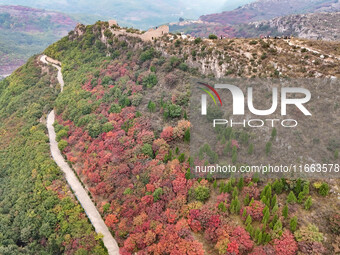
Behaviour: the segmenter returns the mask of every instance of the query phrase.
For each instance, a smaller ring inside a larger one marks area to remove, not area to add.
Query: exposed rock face
[[[269,0],[259,0],[252,3],[243,6],[237,9],[230,11],[220,13],[201,16],[200,19],[204,21],[211,22],[216,22],[224,25],[231,24],[247,23],[249,22],[265,20],[271,19],[277,17],[294,14],[308,13],[323,12],[331,12],[340,11],[340,4],[338,0]]]
[[[340,11],[335,13],[319,13],[311,14],[293,15],[282,17],[276,18],[268,21],[256,22],[249,24],[254,26],[254,28],[260,31],[271,30],[277,31],[277,33],[293,35],[300,38],[312,39],[333,40],[340,40]]]

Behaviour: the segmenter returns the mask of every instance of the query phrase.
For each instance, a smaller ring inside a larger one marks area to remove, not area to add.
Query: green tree
[[[246,194],[245,198],[244,199],[244,205],[248,206],[250,202],[250,199],[249,194]]]
[[[150,100],[147,107],[150,112],[155,112],[156,106],[156,104]]]
[[[274,190],[276,194],[281,194],[284,188],[284,185],[281,179],[277,180],[275,180],[273,184],[273,190]]]
[[[297,227],[298,220],[296,216],[295,215],[292,219],[291,217],[290,224],[290,229],[292,232],[296,232],[295,231]]]
[[[266,155],[270,155],[268,154],[271,152],[272,144],[271,142],[267,142],[266,145],[265,149]]]
[[[178,158],[179,162],[182,163],[185,161],[185,154],[183,153],[181,153]]]
[[[277,131],[275,127],[272,129],[272,131],[271,136],[273,140],[276,136],[277,134]]]
[[[287,201],[289,204],[293,204],[297,202],[297,199],[293,191],[291,191],[287,197]]]
[[[186,142],[190,142],[190,129],[189,128],[187,129],[186,130],[184,134],[184,141]]]
[[[249,144],[248,150],[248,154],[251,155],[253,154],[254,149],[254,145],[253,144]]]
[[[271,202],[271,208],[272,208],[276,207],[274,206],[277,205],[277,195],[275,194],[272,199]]]
[[[237,188],[235,186],[233,190],[232,197],[234,198],[238,197],[239,193]]]
[[[252,223],[252,218],[249,214],[246,219],[245,224],[246,226]]]
[[[228,211],[227,210],[227,209],[224,203],[222,202],[220,202],[218,206],[218,210],[224,212]]]
[[[304,204],[304,206],[305,210],[309,210],[312,205],[312,198],[310,195],[306,200]]]
[[[288,217],[288,207],[289,206],[285,205],[282,210],[282,214],[286,220]]]
[[[329,193],[329,185],[327,183],[323,182],[320,187],[318,191],[318,193],[322,196],[327,196]]]
[[[241,176],[237,185],[238,189],[241,190],[243,189],[244,185],[244,178],[242,177]]]

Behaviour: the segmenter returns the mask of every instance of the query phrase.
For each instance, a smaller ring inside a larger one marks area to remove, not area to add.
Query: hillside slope
[[[49,151],[49,144],[46,127],[44,123],[47,112],[51,109],[59,89],[55,78],[56,74],[54,68],[41,65],[38,59],[33,57],[9,77],[0,82],[0,214],[0,254],[8,255],[17,254],[74,254],[88,252],[92,254],[107,254],[101,243],[100,238],[94,231],[85,214],[68,187],[59,169],[51,158]]]
[[[0,6],[0,75],[7,75],[13,72],[17,68],[26,62],[29,57],[43,50],[49,45],[64,36],[75,27],[76,21],[71,17],[61,13],[19,6]]]
[[[312,249],[322,254],[332,254],[338,247],[337,221],[339,213],[339,182],[335,180],[329,182],[295,179],[259,180],[256,176],[234,179],[192,178],[189,166],[198,158],[190,154],[189,144],[191,133],[189,102],[192,91],[192,79],[252,77],[300,78],[317,77],[336,79],[340,74],[338,69],[339,63],[338,43],[297,40],[253,40],[245,39],[197,41],[179,38],[175,35],[165,35],[152,41],[142,41],[132,29],[127,30],[109,26],[107,22],[98,22],[90,26],[79,26],[69,35],[46,49],[44,53],[62,62],[66,90],[56,98],[55,108],[62,151],[92,195],[107,224],[121,248],[121,254],[132,254],[136,252],[151,254],[173,253],[184,254],[223,254],[227,252],[243,254],[279,254],[283,249],[287,255],[292,255]],[[272,130],[265,130],[263,134],[242,130],[230,130],[223,133],[223,155],[228,161],[232,161],[231,143],[239,145],[237,162],[241,164],[248,159],[265,158],[267,162],[274,162],[286,146],[280,130],[277,139],[272,140],[272,152],[266,155],[265,148]],[[335,128],[331,129],[327,139],[313,140],[313,128],[306,129],[302,124],[303,129],[290,135],[292,142],[314,144],[310,151],[328,160],[335,160],[339,147],[339,138]],[[338,120],[339,110],[336,104],[334,88],[337,83],[332,83],[332,94],[327,105],[330,116]],[[248,155],[248,148],[252,143],[257,149]],[[306,153],[293,148],[287,153]],[[208,160],[211,153],[206,149],[207,155],[203,155],[204,160]],[[323,96],[325,86],[320,92]]]

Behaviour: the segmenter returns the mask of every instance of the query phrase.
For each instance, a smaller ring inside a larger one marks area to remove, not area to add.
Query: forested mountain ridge
[[[221,77],[277,77],[319,77],[336,79],[339,75],[338,43],[308,41],[304,40],[236,39],[228,40],[183,38],[176,35],[165,35],[150,42],[141,40],[134,29],[125,30],[115,26],[109,27],[108,22],[99,22],[90,26],[79,26],[66,37],[46,49],[44,53],[62,62],[62,69],[65,81],[65,91],[56,98],[56,117],[60,131],[58,135],[61,149],[93,196],[94,201],[120,246],[121,255],[137,252],[152,254],[176,252],[180,254],[226,253],[253,254],[295,254],[313,249],[324,255],[338,249],[337,229],[339,210],[337,197],[339,193],[338,180],[329,182],[279,179],[266,182],[253,176],[245,178],[224,180],[204,179],[192,179],[189,168],[192,161],[189,150],[190,130],[189,113],[190,82],[193,77],[204,79],[210,76]],[[238,158],[263,156],[265,140],[255,143],[256,153],[250,150],[255,134],[229,130],[223,134],[223,153],[230,161],[237,150]],[[338,155],[339,143],[335,140],[330,142],[329,149],[324,149],[322,141],[318,145],[328,159],[334,160]],[[336,102],[331,102],[332,115],[337,113]],[[280,148],[273,138],[273,148]],[[236,142],[238,149],[231,149]]]
[[[100,238],[94,231],[81,207],[74,198],[61,173],[52,159],[49,152],[49,142],[47,137],[44,117],[53,106],[59,88],[56,84],[56,75],[54,68],[41,65],[37,57],[33,57],[9,77],[0,82],[0,201],[0,253],[5,255],[22,254],[107,254],[101,243]]]

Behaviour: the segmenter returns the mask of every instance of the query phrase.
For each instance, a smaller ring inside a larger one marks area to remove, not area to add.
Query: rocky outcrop
[[[340,40],[340,12],[336,12],[334,13],[317,13],[311,14],[293,15],[282,17],[277,18],[267,21],[255,22],[250,24],[250,26],[254,26],[254,29],[260,31],[264,33],[277,30],[276,31],[277,34],[288,35],[293,35],[300,38],[320,40]]]

